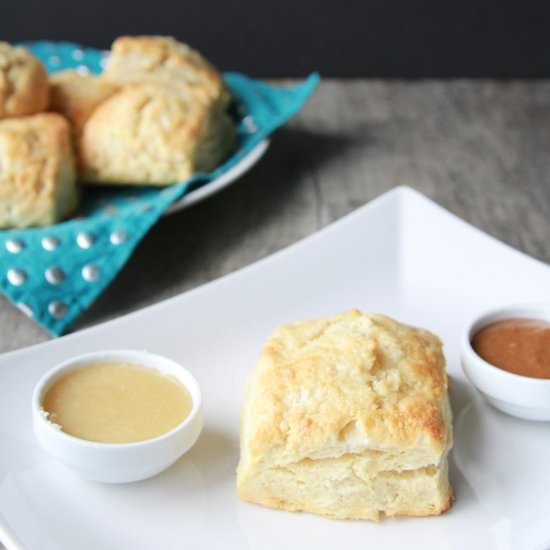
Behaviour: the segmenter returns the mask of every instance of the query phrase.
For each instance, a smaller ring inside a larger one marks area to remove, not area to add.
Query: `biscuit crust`
[[[115,40],[112,45],[112,52],[106,65],[103,77],[107,80],[117,84],[134,84],[149,83],[173,86],[187,94],[192,95],[205,104],[220,102],[224,108],[229,103],[229,94],[219,73],[199,52],[171,37],[161,36],[124,36]]]
[[[5,42],[0,42],[0,118],[36,114],[45,111],[48,105],[49,90],[48,77],[45,69],[40,61],[24,48],[20,47],[14,47]]]
[[[233,147],[235,136],[234,128],[227,114],[219,109],[214,109],[196,101],[172,87],[150,84],[125,86],[97,107],[84,126],[79,145],[80,164],[85,180],[97,183],[123,183],[167,185],[186,179],[199,170],[209,171],[218,165]]]
[[[106,99],[112,95],[118,90],[119,86],[108,82],[100,77],[89,74],[81,74],[74,70],[64,70],[50,76],[50,99],[49,110],[61,114],[69,120],[76,136],[80,135],[84,125],[95,109]]]
[[[24,227],[49,225],[64,219],[75,211],[78,205],[79,196],[76,185],[76,177],[69,125],[63,117],[52,112],[25,117],[11,118],[0,121],[0,227]]]
[[[333,317],[289,324],[278,328],[266,343],[257,366],[248,380],[241,427],[241,457],[238,470],[238,493],[245,500],[284,509],[309,511],[330,517],[376,519],[381,515],[431,515],[441,513],[450,506],[451,494],[447,473],[447,454],[452,444],[451,418],[444,358],[440,340],[430,332],[404,325],[382,315],[365,315],[356,309]]]

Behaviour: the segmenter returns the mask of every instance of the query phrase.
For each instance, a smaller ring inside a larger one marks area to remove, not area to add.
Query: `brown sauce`
[[[475,334],[472,339],[472,345],[477,354],[485,360],[498,368],[517,374],[533,378],[550,379],[550,322],[534,319],[512,318],[493,323],[485,327]]]

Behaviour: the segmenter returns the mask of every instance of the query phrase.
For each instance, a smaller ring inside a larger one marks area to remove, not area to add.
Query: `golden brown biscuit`
[[[49,89],[47,73],[39,60],[22,47],[13,47],[5,42],[0,42],[0,118],[34,114],[47,110]]]
[[[172,87],[148,84],[125,87],[102,103],[93,113],[84,126],[79,145],[80,163],[84,178],[89,181],[103,183],[125,183],[167,185],[187,178],[198,170],[211,171],[227,155],[234,143],[235,135],[233,126],[227,115],[220,109],[213,109],[191,98]]]
[[[317,513],[328,517],[378,520],[380,516],[412,515],[417,516],[440,514],[450,506],[452,492],[448,481],[447,454],[452,444],[451,418],[442,345],[438,338],[426,331],[403,325],[382,315],[366,315],[354,310],[334,317],[289,324],[276,330],[266,343],[258,364],[248,380],[241,425],[241,456],[237,476],[238,493],[244,500],[276,508]]]
[[[181,43],[170,37],[156,36],[124,36],[115,40],[102,77],[117,84],[134,84],[146,83],[170,85],[179,88],[184,88],[185,93],[191,93],[203,102],[210,103],[220,103],[225,107],[229,101],[229,94],[218,71],[199,53],[185,44]]]
[[[74,70],[66,70],[50,75],[50,103],[49,110],[62,114],[69,120],[76,135],[80,134],[85,123],[97,106],[117,91],[119,87],[97,76],[89,74],[81,74]]]
[[[69,125],[65,119],[57,114],[45,113],[26,117],[10,118],[0,121],[0,227],[23,227],[49,225],[57,222],[74,212],[78,204],[78,195],[76,185],[76,178]]]

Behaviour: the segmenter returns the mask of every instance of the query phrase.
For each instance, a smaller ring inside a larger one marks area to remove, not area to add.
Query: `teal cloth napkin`
[[[298,112],[314,91],[319,81],[318,74],[311,74],[301,85],[285,88],[275,87],[236,73],[225,73],[224,78],[235,99],[235,115],[238,132],[238,146],[232,156],[211,173],[198,173],[188,180],[163,188],[142,187],[92,188],[84,190],[83,201],[78,217],[49,227],[0,231],[0,290],[15,305],[54,335],[63,334],[71,324],[98,296],[122,268],[142,238],[171,204],[196,187],[207,184],[229,170],[272,132]],[[33,42],[23,44],[43,62],[49,72],[72,68],[85,72],[101,73],[106,53],[95,49],[85,48],[71,43]]]

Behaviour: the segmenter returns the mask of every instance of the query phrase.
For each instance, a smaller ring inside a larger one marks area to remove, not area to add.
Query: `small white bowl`
[[[32,398],[33,427],[37,438],[45,450],[87,479],[109,483],[123,483],[141,480],[155,475],[166,469],[191,448],[198,438],[203,426],[202,400],[199,385],[193,376],[179,364],[167,358],[143,351],[125,350],[112,350],[81,355],[60,364],[45,374],[35,387]],[[100,443],[77,438],[62,431],[48,420],[42,408],[42,402],[46,392],[56,380],[68,372],[96,362],[124,362],[152,368],[175,377],[182,383],[189,392],[192,399],[192,410],[183,422],[170,431],[156,438],[133,443]]]
[[[467,327],[462,337],[461,348],[461,359],[464,372],[469,381],[477,388],[494,407],[510,415],[524,419],[544,421],[550,420],[550,379],[541,379],[529,377],[512,373],[494,366],[483,359],[475,352],[471,344],[472,337],[481,329],[496,321],[512,318],[525,318],[538,319],[550,322],[550,305],[520,305],[494,309],[476,317]]]

